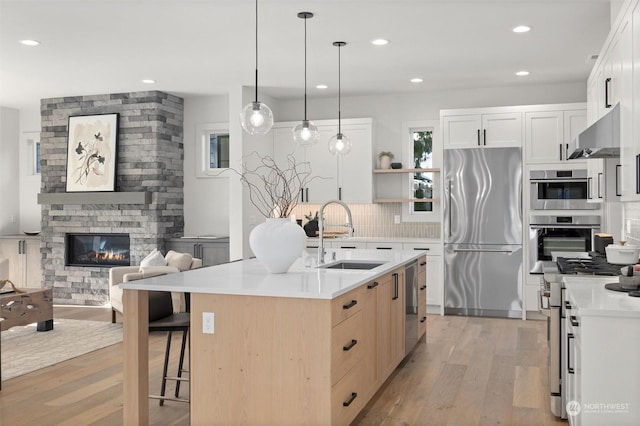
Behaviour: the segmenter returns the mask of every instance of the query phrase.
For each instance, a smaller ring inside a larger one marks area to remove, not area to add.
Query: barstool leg
[[[181,349],[179,361],[177,377],[181,379],[182,375],[184,362],[184,357],[185,351],[188,335],[188,330],[184,330],[183,333],[181,345]],[[181,380],[177,380],[175,390],[175,397],[178,398],[179,396],[179,392],[180,388]]]
[[[160,395],[162,397],[166,396],[165,395],[167,376],[169,359],[170,349],[171,343],[172,333],[173,332],[169,331],[167,337],[167,341],[165,355],[163,370]],[[158,405],[163,406],[165,400],[161,398]]]

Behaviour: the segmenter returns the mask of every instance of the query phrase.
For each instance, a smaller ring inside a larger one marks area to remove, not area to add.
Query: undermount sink
[[[342,269],[365,270],[369,270],[375,268],[384,264],[386,262],[372,261],[364,261],[348,260],[344,260],[328,264],[319,266],[319,268],[328,269]]]

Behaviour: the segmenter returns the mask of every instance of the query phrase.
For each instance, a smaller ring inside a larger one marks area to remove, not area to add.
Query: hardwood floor
[[[427,340],[422,340],[393,374],[355,421],[356,425],[536,425],[567,424],[553,417],[548,408],[546,355],[546,322],[463,317],[443,317],[430,315],[428,319]],[[117,344],[5,382],[0,393],[0,425],[122,425],[122,344]],[[150,401],[150,422],[155,425],[189,425],[189,404],[170,402],[159,408],[157,401]],[[150,390],[155,393],[159,388],[165,340],[163,333],[150,336]],[[110,321],[110,310],[102,308],[54,307],[54,317],[87,320]],[[178,336],[174,337],[174,345],[178,345]],[[170,383],[168,393],[174,389]]]

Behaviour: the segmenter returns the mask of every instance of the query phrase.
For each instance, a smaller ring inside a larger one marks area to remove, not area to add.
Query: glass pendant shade
[[[332,137],[329,141],[329,150],[332,154],[337,155],[344,155],[348,154],[351,150],[352,144],[350,140],[347,136],[342,133],[338,133]]]
[[[303,120],[302,122],[296,125],[293,129],[293,136],[294,142],[301,146],[309,146],[315,144],[319,139],[320,135],[316,125],[314,123],[307,120]]]
[[[249,134],[265,134],[272,128],[274,121],[273,114],[270,108],[265,104],[261,102],[251,102],[244,107],[241,113],[241,124],[243,129]]]

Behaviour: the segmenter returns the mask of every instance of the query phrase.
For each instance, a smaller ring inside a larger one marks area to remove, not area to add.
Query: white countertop
[[[631,297],[626,293],[612,291],[605,288],[605,284],[613,282],[618,282],[618,277],[565,276],[562,281],[566,284],[567,300],[570,300],[573,306],[581,315],[590,316],[607,316],[640,318],[640,298],[635,297]]]
[[[304,250],[302,255],[285,274],[270,274],[257,259],[251,259],[134,281],[119,285],[124,289],[167,291],[235,295],[322,299],[333,299],[371,280],[424,255],[424,252],[415,251],[346,250],[332,249],[330,253],[336,252],[336,260],[360,260],[383,261],[384,264],[370,270],[337,270],[317,268],[317,250]],[[327,264],[334,263],[328,260]]]

